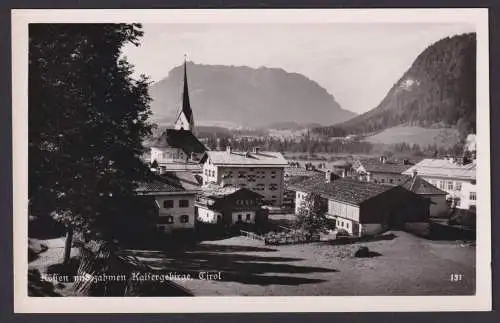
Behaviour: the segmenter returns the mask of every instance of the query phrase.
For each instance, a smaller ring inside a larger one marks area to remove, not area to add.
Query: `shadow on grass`
[[[346,245],[350,244],[371,242],[382,241],[389,241],[394,239],[398,236],[393,233],[385,233],[387,234],[383,234],[375,236],[353,237],[344,237],[336,239],[328,240],[324,242],[319,242],[319,243],[331,245]]]
[[[382,254],[377,252],[372,251],[368,251],[368,253],[361,256],[356,256],[355,254],[355,258],[372,258],[382,256]]]
[[[326,281],[322,279],[290,276],[285,274],[309,274],[333,272],[338,272],[338,270],[331,268],[327,268],[307,266],[300,266],[282,262],[302,261],[302,258],[274,257],[260,256],[232,253],[212,253],[205,250],[199,251],[194,250],[189,252],[172,254],[167,252],[126,250],[130,255],[138,257],[142,261],[156,270],[160,270],[166,272],[176,272],[180,274],[188,274],[195,279],[198,279],[200,272],[221,273],[222,281],[225,282],[231,281],[245,284],[264,285],[296,285],[318,283]]]
[[[429,240],[436,241],[455,241],[459,240],[466,241],[475,241],[476,237],[476,230],[472,229],[444,224],[432,222],[430,224],[430,231],[429,235],[421,236]]]

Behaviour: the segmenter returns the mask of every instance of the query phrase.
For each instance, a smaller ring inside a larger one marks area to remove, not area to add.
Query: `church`
[[[184,63],[184,80],[182,100],[182,106],[174,124],[174,127],[167,129],[156,139],[151,147],[151,154],[150,159],[152,163],[156,163],[161,172],[170,171],[201,171],[200,166],[198,162],[207,149],[198,139],[193,133],[195,129],[194,117],[190,102],[187,75],[186,60]]]

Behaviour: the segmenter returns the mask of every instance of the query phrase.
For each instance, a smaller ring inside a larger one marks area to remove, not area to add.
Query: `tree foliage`
[[[148,168],[139,158],[144,151],[142,139],[151,134],[151,126],[148,122],[150,98],[148,94],[148,81],[143,75],[138,79],[132,78],[133,68],[122,55],[121,48],[127,43],[137,44],[142,35],[141,26],[137,24],[30,24],[29,29],[29,188],[30,213],[42,216],[56,214],[58,220],[70,227],[91,237],[111,241],[117,237],[117,219],[122,219],[133,213],[137,201],[134,197],[135,182],[148,176]]]
[[[327,232],[328,225],[328,221],[326,216],[327,208],[328,208],[326,200],[322,198],[319,194],[313,193],[309,193],[303,201],[299,207],[298,211],[296,215],[297,221],[297,225],[303,230],[311,234],[323,233]]]

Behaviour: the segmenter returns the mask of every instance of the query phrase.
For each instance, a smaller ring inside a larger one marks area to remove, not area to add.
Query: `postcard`
[[[14,193],[14,269],[15,311],[21,313],[149,313],[244,312],[491,311],[491,204],[490,182],[488,10],[478,9],[374,9],[68,10],[12,10]]]

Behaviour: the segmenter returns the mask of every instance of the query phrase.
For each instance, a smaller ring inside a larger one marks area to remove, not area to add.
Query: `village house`
[[[217,184],[221,186],[233,186],[247,188],[263,196],[264,204],[278,207],[282,205],[284,192],[284,170],[288,164],[280,152],[261,152],[257,147],[251,152],[233,152],[230,146],[224,151],[207,151],[201,161],[203,168],[203,184]]]
[[[450,211],[448,203],[446,200],[447,192],[440,189],[425,180],[420,176],[413,172],[412,176],[408,176],[406,181],[401,184],[401,186],[421,196],[430,200],[430,206],[429,213],[430,217],[445,217],[449,216],[449,211]]]
[[[200,184],[199,179],[194,174],[186,172],[168,172],[164,174],[156,176],[150,181],[138,183],[138,187],[136,191],[139,196],[145,196],[153,198],[156,219],[155,224],[158,231],[166,233],[171,233],[175,231],[193,231],[195,227],[195,198],[200,190]]]
[[[476,206],[477,195],[476,178],[476,166],[474,162],[466,165],[461,165],[449,159],[425,159],[403,172],[406,175],[411,175],[415,172],[424,179],[447,193],[447,197],[452,201],[452,206],[462,209],[468,209]]]
[[[200,142],[193,132],[195,128],[193,112],[190,103],[187,79],[186,62],[184,62],[184,87],[183,92],[182,107],[176,119],[173,129],[168,129],[164,132],[150,144],[150,162],[157,164],[160,172],[171,171],[186,171],[201,172],[201,168],[199,164],[200,159],[207,149],[204,144]]]
[[[236,226],[240,224],[249,225],[253,225],[263,219],[265,211],[262,207],[262,195],[245,188],[230,186],[221,187],[215,184],[207,184],[203,189],[196,201],[197,215],[197,221],[209,224],[221,224],[227,227]]]
[[[358,181],[353,179],[341,178],[330,182],[313,178],[294,185],[297,195],[296,203],[298,211],[309,193],[316,193],[328,201],[328,208],[327,217],[335,221],[337,230],[342,230],[353,236],[360,236],[377,234],[389,229],[400,229],[417,224],[427,224],[429,216],[429,200],[418,195],[400,186],[392,186]]]
[[[370,159],[356,160],[353,165],[353,168],[357,175],[358,179],[363,181],[381,184],[390,184],[399,185],[407,178],[401,174],[413,165],[406,160],[399,162],[389,160],[384,156],[382,156],[378,159]]]
[[[288,211],[293,212],[295,209],[295,204],[296,192],[290,188],[293,184],[312,177],[323,177],[324,173],[320,171],[314,170],[307,170],[303,168],[297,166],[292,162],[289,167],[285,168],[285,176],[284,180],[285,184],[284,197],[283,195],[282,211]]]

